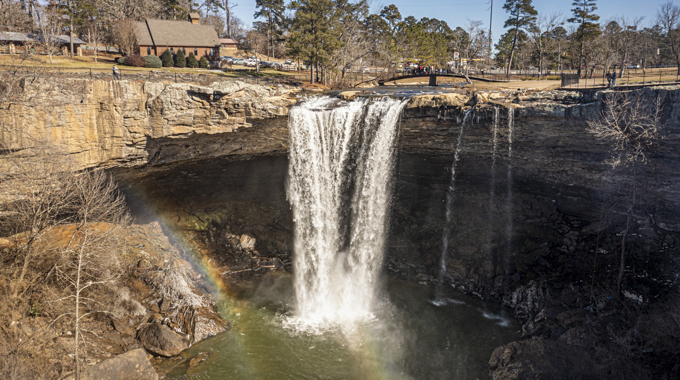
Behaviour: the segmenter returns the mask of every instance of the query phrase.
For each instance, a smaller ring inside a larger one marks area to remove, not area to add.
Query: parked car
[[[278,62],[273,62],[270,64],[270,68],[271,67],[278,70],[279,69],[281,69],[282,65]]]
[[[228,62],[232,62],[234,59],[234,57],[228,56],[223,56],[225,57],[220,57],[220,60]]]
[[[233,64],[238,65],[245,65],[245,59],[241,58],[237,58],[232,61]]]
[[[627,68],[630,69],[636,69],[640,68],[640,65],[638,64],[631,64],[633,65],[628,65]]]
[[[287,65],[293,64],[293,61],[291,59],[288,59],[283,63]]]

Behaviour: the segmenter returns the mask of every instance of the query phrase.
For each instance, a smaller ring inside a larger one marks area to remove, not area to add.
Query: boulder
[[[185,325],[184,331],[189,331],[191,344],[196,343],[204,339],[227,330],[229,327],[229,323],[220,316],[217,311],[210,307],[192,307],[189,316]]]
[[[489,361],[491,369],[491,376],[493,380],[530,380],[587,379],[592,378],[594,365],[588,352],[582,347],[571,346],[560,342],[541,339],[512,342],[495,349]]]
[[[187,340],[182,336],[166,326],[158,323],[151,323],[143,327],[139,330],[138,337],[145,349],[148,351],[161,356],[170,357],[174,356],[178,354],[189,346]]]
[[[87,366],[82,369],[80,380],[125,380],[129,379],[142,380],[157,380],[159,377],[149,360],[148,355],[143,349],[139,348],[125,353],[104,361],[92,366]],[[69,380],[75,379],[75,373],[65,378]]]
[[[253,250],[255,249],[256,239],[253,237],[247,234],[243,234],[241,237],[239,242],[241,249],[248,250]]]

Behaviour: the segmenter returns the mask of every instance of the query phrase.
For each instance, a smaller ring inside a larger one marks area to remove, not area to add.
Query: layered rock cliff
[[[46,143],[62,146],[82,167],[130,166],[228,154],[248,153],[255,144],[259,150],[275,151],[285,149],[278,132],[283,123],[271,123],[244,139],[244,132],[262,120],[280,119],[287,115],[288,107],[296,102],[294,96],[298,89],[285,86],[270,87],[246,84],[239,81],[218,82],[208,87],[179,83],[167,84],[155,82],[80,80],[53,82],[43,79],[31,82],[24,79],[19,97],[0,107],[0,143],[4,148],[13,150]]]

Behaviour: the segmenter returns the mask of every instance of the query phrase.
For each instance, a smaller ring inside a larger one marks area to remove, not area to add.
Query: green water
[[[493,310],[480,302],[455,293],[445,294],[449,301],[443,306],[436,306],[430,302],[434,290],[427,286],[390,280],[382,287],[388,289],[377,308],[375,318],[358,326],[334,326],[310,332],[299,327],[291,311],[293,296],[292,277],[287,274],[275,274],[264,278],[258,285],[240,290],[237,296],[220,303],[221,313],[234,325],[230,331],[199,343],[182,353],[183,360],[169,361],[163,364],[168,379],[393,379],[488,379],[488,360],[494,348],[515,339],[517,327],[513,321],[496,317],[503,311]],[[210,352],[210,358],[197,366],[189,368],[188,361],[200,352]]]

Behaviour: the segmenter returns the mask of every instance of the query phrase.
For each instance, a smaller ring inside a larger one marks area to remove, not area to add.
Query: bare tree
[[[556,45],[550,35],[555,28],[563,24],[561,13],[554,13],[549,16],[545,15],[538,16],[537,20],[535,24],[535,28],[530,29],[530,33],[534,44],[537,57],[537,64],[539,71],[539,75],[542,76],[544,71],[546,56],[553,50]]]
[[[664,38],[672,53],[678,67],[678,74],[680,74],[680,7],[674,5],[672,1],[670,1],[661,5],[657,13],[656,23],[661,27]]]
[[[43,6],[40,13],[40,24],[39,26],[42,37],[40,43],[46,54],[48,54],[51,65],[53,62],[53,56],[58,50],[59,42],[56,36],[61,34],[61,24],[60,15],[55,4],[48,4]]]
[[[113,181],[102,170],[91,172],[84,172],[72,177],[73,203],[76,222],[73,226],[69,242],[62,252],[62,258],[55,265],[55,274],[70,292],[58,301],[72,300],[74,305],[72,314],[74,323],[74,355],[76,370],[76,380],[80,380],[81,344],[85,342],[81,329],[81,320],[96,311],[106,310],[107,306],[102,304],[93,293],[100,287],[113,287],[121,272],[115,248],[122,246],[117,240],[119,227],[128,223],[129,219],[124,200]],[[112,223],[104,225],[100,222]]]
[[[136,52],[138,48],[138,44],[136,36],[136,27],[137,27],[133,21],[129,19],[126,19],[117,21],[112,33],[112,39],[115,44],[123,55],[127,56]]]
[[[617,280],[617,297],[621,292],[621,286],[624,275],[627,240],[630,232],[633,214],[639,201],[639,187],[637,174],[638,164],[646,164],[649,150],[658,142],[658,129],[660,124],[662,108],[658,97],[650,104],[646,101],[641,93],[624,93],[612,92],[607,94],[603,100],[604,108],[598,119],[588,122],[590,132],[594,134],[597,138],[611,145],[612,157],[606,162],[614,168],[621,166],[630,170],[630,197],[625,206],[626,218],[625,227],[621,234],[621,247],[619,272]]]
[[[615,35],[616,46],[619,53],[620,63],[620,70],[619,77],[623,77],[624,71],[627,63],[630,56],[631,50],[637,47],[640,36],[638,28],[643,18],[641,17],[631,19],[621,18],[620,21],[621,31]]]

